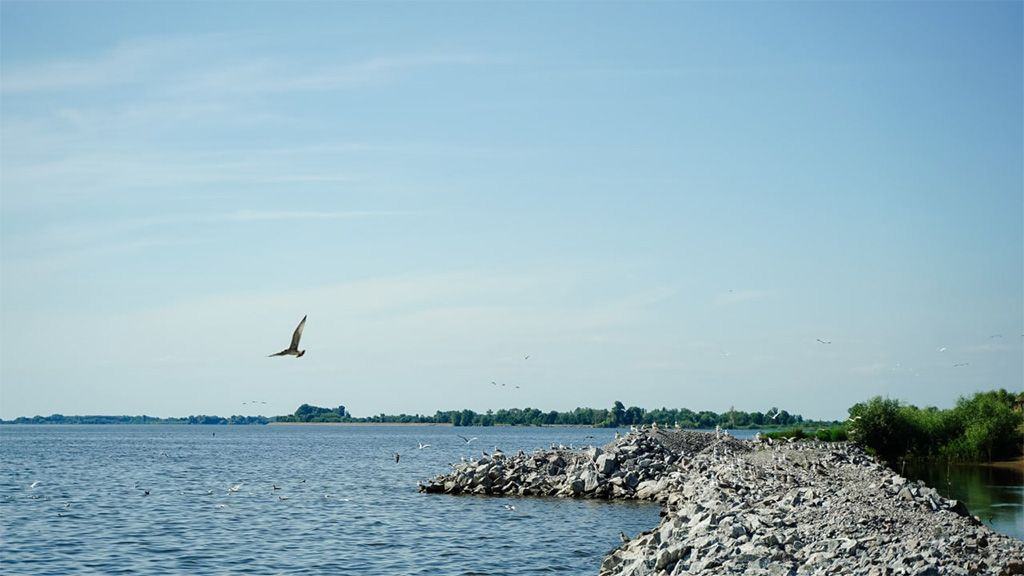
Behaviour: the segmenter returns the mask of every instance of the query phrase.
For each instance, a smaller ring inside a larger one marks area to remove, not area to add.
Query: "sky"
[[[41,414],[286,414],[302,403],[345,407],[356,415],[462,409],[610,407],[617,399],[629,406],[761,411],[777,406],[810,418],[844,418],[850,405],[880,394],[920,406],[950,407],[959,396],[992,389],[1024,390],[1024,4],[1019,2],[505,3],[259,2],[3,2],[0,6],[0,419]],[[285,347],[304,314],[303,358],[267,358]]]

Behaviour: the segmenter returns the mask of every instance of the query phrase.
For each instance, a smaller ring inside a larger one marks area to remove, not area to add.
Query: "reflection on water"
[[[907,462],[904,471],[905,476],[913,480],[922,480],[928,485],[936,489],[945,497],[963,501],[972,515],[978,516],[983,522],[999,532],[1024,540],[1024,469],[995,466],[938,462]]]

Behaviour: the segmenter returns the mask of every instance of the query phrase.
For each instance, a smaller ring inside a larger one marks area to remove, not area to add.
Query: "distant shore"
[[[981,465],[986,466],[1016,470],[1024,473],[1024,455],[1015,459],[1011,460],[996,461],[987,463],[981,463]]]
[[[278,422],[269,422],[266,426],[327,426],[356,427],[389,426],[414,426],[437,427],[451,427],[452,423],[429,423],[407,422]]]

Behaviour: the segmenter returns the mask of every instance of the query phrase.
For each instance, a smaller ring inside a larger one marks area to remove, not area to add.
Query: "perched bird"
[[[623,532],[621,530],[619,536],[622,543],[628,543],[631,539]]]
[[[299,343],[307,317],[305,315],[298,325],[293,334],[290,347],[278,353],[269,355],[270,357],[277,356],[292,355],[298,357],[305,355],[305,350],[298,350]]]
[[[398,452],[394,452],[393,455],[393,457],[396,463],[399,463],[400,459],[400,455]]]

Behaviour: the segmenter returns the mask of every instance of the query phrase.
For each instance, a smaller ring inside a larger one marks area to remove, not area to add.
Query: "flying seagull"
[[[298,348],[300,340],[306,320],[306,316],[305,315],[298,325],[293,334],[290,347],[278,353],[269,355],[270,357],[277,356],[291,355],[293,356],[300,357],[305,354],[305,350],[299,350]]]
[[[420,450],[427,448],[431,446],[430,444],[425,444],[421,442],[418,442],[418,449],[422,449]]]
[[[970,364],[966,362],[962,362],[964,363],[959,363],[953,364],[953,368],[967,366]]]
[[[466,444],[478,439],[476,437],[468,438],[464,436],[460,435],[456,435],[460,438],[464,440]]]
[[[833,342],[829,341],[826,341],[819,338],[817,338],[816,341],[822,344],[830,344]]]

